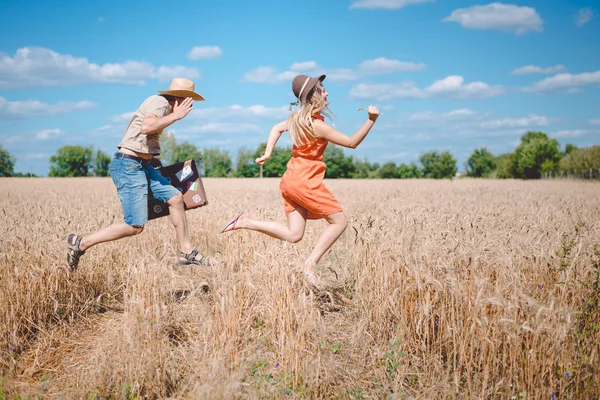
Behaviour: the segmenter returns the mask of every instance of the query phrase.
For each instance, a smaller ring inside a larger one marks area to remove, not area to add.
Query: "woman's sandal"
[[[71,273],[77,269],[80,257],[85,254],[85,251],[80,249],[80,244],[83,237],[75,234],[69,234],[67,238],[69,249],[67,255],[67,264]]]
[[[220,231],[221,233],[233,231],[236,229],[236,225],[238,220],[244,213],[245,212],[239,212],[235,217],[228,221],[222,226]],[[231,229],[227,230],[228,226],[229,227],[232,226]]]
[[[179,253],[179,257],[178,263],[182,265],[189,265],[191,264],[205,266],[210,266],[209,260],[204,256],[199,254],[198,250],[194,249],[189,253],[185,253],[181,251]]]

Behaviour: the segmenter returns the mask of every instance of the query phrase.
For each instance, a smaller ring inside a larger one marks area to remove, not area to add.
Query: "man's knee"
[[[183,196],[180,192],[172,197],[166,202],[168,206],[183,206],[184,201],[183,200]]]
[[[129,234],[130,236],[134,236],[139,234],[143,232],[144,228],[144,225],[140,225],[142,226],[130,226],[130,230]]]

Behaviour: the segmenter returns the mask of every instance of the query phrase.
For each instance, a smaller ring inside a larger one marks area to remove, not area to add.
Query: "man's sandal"
[[[209,260],[203,255],[199,254],[198,250],[194,249],[189,253],[185,253],[181,251],[179,253],[179,257],[178,263],[182,265],[188,265],[192,264],[195,265],[208,266],[210,265]]]
[[[69,249],[67,255],[67,264],[71,273],[77,269],[80,257],[85,254],[85,251],[80,249],[80,244],[83,237],[75,234],[69,234],[67,238]]]

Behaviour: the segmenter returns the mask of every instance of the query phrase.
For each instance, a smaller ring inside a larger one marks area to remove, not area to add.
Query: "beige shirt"
[[[170,113],[170,107],[167,99],[159,95],[152,95],[145,100],[136,111],[129,122],[121,141],[117,146],[119,148],[124,147],[139,153],[144,153],[157,155],[160,154],[159,136],[162,132],[151,134],[145,134],[141,133],[141,128],[144,117],[148,114],[153,114],[158,117],[162,117]]]

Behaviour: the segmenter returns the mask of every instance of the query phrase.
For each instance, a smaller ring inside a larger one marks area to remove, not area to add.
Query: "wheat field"
[[[204,179],[209,205],[187,213],[193,243],[219,263],[213,269],[175,265],[176,237],[167,217],[150,222],[141,235],[96,246],[83,255],[77,272],[67,273],[65,237],[70,232],[86,234],[121,219],[121,210],[110,178],[6,178],[0,180],[0,398],[122,399],[127,398],[244,399],[273,398],[296,399],[480,399],[597,399],[600,395],[600,184],[592,182],[552,181],[430,180],[342,180],[325,182],[342,204],[349,220],[348,228],[316,268],[327,286],[318,293],[306,286],[297,271],[326,223],[310,220],[303,241],[294,245],[254,232],[217,233],[221,224],[242,210],[257,218],[285,221],[277,179]]]

